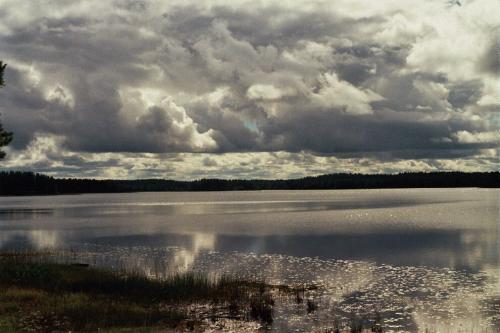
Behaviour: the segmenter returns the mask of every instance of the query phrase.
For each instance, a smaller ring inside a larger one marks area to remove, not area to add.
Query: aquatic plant
[[[193,306],[200,305],[209,306],[213,321],[225,317],[243,320],[258,320],[265,324],[272,324],[274,300],[271,293],[272,287],[258,281],[243,280],[224,276],[214,276],[198,273],[173,274],[163,279],[153,279],[137,272],[120,270],[114,271],[90,267],[85,264],[55,263],[47,253],[0,253],[0,328],[2,332],[21,330],[25,331],[48,332],[56,330],[94,330],[99,328],[120,327],[176,326],[187,321],[193,324],[207,316],[202,312],[193,313]]]

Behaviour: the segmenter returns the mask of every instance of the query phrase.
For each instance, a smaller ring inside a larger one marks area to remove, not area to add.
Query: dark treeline
[[[405,173],[389,175],[383,174],[333,174],[285,180],[239,180],[205,179],[190,181],[180,181],[157,179],[129,180],[108,180],[57,178],[30,172],[0,172],[0,195],[36,195],[90,193],[107,193],[153,191],[218,191],[241,190],[273,190],[296,189],[358,189],[381,188],[410,188],[441,187],[500,187],[500,172],[473,173],[451,172],[417,173]]]

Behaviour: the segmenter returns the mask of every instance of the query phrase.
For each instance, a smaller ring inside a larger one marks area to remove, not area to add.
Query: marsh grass
[[[162,279],[152,279],[138,272],[105,270],[84,265],[64,264],[54,262],[47,253],[1,253],[0,258],[0,332],[18,331],[45,332],[70,330],[85,331],[92,331],[103,328],[124,327],[150,327],[154,326],[173,327],[191,318],[189,309],[198,304],[209,305],[213,319],[224,317],[246,320],[257,320],[267,324],[272,323],[274,300],[271,294],[272,287],[258,281],[241,280],[224,276],[217,277],[198,273],[174,274]]]
[[[304,313],[314,317],[319,305],[312,296],[318,287],[314,285],[303,285],[293,286],[267,284],[260,281],[238,279],[226,276],[219,276],[196,273],[173,273],[165,277],[149,277],[138,271],[121,269],[112,270],[93,267],[81,262],[72,253],[36,252],[0,253],[0,332],[60,332],[64,331],[91,332],[97,331],[132,332],[195,330],[208,321],[215,322],[222,320],[257,321],[266,327],[274,322],[274,309],[276,299],[294,302],[303,309]],[[349,323],[334,323],[333,329],[326,332],[382,332],[379,318],[374,321],[353,316]]]

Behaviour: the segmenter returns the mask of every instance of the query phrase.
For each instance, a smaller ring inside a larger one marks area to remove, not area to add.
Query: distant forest
[[[38,173],[9,171],[0,173],[0,195],[38,195],[92,193],[108,193],[154,191],[221,191],[246,190],[337,189],[363,189],[386,188],[424,188],[475,187],[496,188],[500,187],[500,172],[478,172],[474,173],[452,172],[414,173],[386,174],[332,174],[295,179],[277,180],[259,180],[255,179],[247,180],[204,179],[191,181],[182,181],[158,179],[124,180],[100,180],[90,179],[56,178]]]

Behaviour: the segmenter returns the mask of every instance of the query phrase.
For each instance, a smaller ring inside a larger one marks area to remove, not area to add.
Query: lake
[[[318,311],[304,317],[297,305],[290,304],[277,307],[273,329],[277,331],[320,329],[328,323],[345,318],[350,314],[380,313],[387,329],[397,331],[437,330],[441,332],[500,331],[500,189],[412,189],[223,192],[178,192],[74,195],[68,196],[0,197],[0,249],[69,249],[86,254],[78,260],[87,260],[98,265],[143,267],[147,274],[158,276],[175,271],[204,271],[245,276],[256,276],[272,283],[313,284],[320,288],[310,295],[318,304]]]

